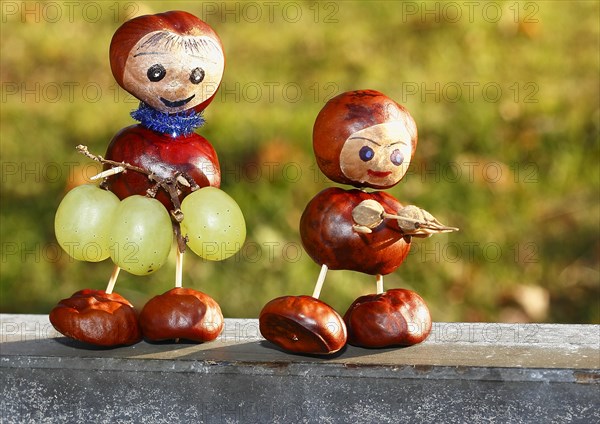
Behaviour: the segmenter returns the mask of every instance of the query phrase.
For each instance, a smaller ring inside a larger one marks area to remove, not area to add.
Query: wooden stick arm
[[[390,214],[386,212],[381,204],[374,200],[369,199],[363,201],[353,209],[352,216],[355,223],[353,227],[355,231],[362,233],[369,233],[383,222],[384,219],[396,219],[403,234],[418,237],[428,237],[433,234],[458,231],[457,227],[449,227],[442,224],[432,215],[428,212],[414,205],[410,205],[403,208],[395,214]]]
[[[396,219],[400,228],[402,229],[405,234],[420,237],[427,237],[433,234],[458,231],[458,228],[446,226],[439,222],[435,217],[425,210],[413,205],[408,205],[400,210],[397,214],[390,214],[384,213],[383,218]]]

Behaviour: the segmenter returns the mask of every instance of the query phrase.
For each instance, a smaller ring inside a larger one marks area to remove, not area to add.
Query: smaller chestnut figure
[[[428,237],[434,233],[452,232],[458,229],[440,224],[431,214],[413,205],[405,206],[385,192],[365,189],[387,189],[397,184],[407,172],[417,144],[417,130],[414,120],[406,109],[383,94],[373,90],[359,90],[343,93],[330,100],[317,116],[313,131],[313,147],[319,168],[331,180],[358,188],[347,190],[335,187],[323,190],[307,204],[300,221],[300,232],[304,248],[314,261],[322,267],[312,296],[284,296],[270,301],[260,313],[260,331],[265,338],[287,351],[308,354],[331,354],[340,350],[347,342],[353,345],[374,348],[392,346],[406,346],[420,343],[428,337],[432,323],[427,305],[417,293],[404,289],[383,290],[383,276],[395,271],[403,262],[409,251],[412,237]],[[375,276],[377,293],[359,297],[354,301],[342,318],[333,308],[318,299],[328,269],[356,271]]]

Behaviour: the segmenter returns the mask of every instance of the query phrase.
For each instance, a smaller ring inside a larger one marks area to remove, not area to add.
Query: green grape
[[[113,262],[125,270],[136,275],[147,275],[154,272],[164,265],[167,260],[172,245],[173,235],[172,226],[169,214],[163,205],[158,200],[138,195],[132,195],[122,200],[114,214],[109,234],[110,244],[110,255]]]
[[[58,207],[55,217],[55,232],[58,243],[69,255],[75,259],[93,262],[99,262],[109,257],[109,247],[108,234],[112,221],[113,215],[119,204],[119,198],[110,191],[104,190],[92,184],[87,184],[76,187],[68,192]]]
[[[222,190],[212,187],[205,187],[188,195],[183,201],[181,207],[184,217],[181,223],[182,235],[187,236],[188,240],[187,244],[194,253],[203,258],[216,261],[225,259],[235,254],[241,247],[245,240],[246,230],[243,214],[235,201]]]

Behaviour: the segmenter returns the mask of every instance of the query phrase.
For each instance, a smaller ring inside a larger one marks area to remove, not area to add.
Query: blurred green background
[[[82,288],[104,289],[113,265],[109,261],[89,264],[73,261],[57,246],[53,231],[54,212],[66,191],[95,174],[96,164],[74,152],[80,142],[101,155],[117,130],[134,123],[128,114],[138,103],[116,85],[110,72],[107,52],[112,34],[122,22],[136,15],[183,8],[213,25],[225,45],[227,63],[221,91],[205,113],[206,125],[198,131],[212,142],[220,156],[224,189],[238,201],[247,218],[248,241],[239,254],[221,263],[208,263],[191,254],[186,255],[183,285],[205,291],[219,302],[226,317],[256,317],[264,304],[275,296],[311,293],[319,268],[301,248],[297,225],[305,204],[322,189],[332,185],[316,168],[311,145],[312,126],[319,109],[335,94],[358,88],[378,89],[409,108],[419,127],[419,145],[407,177],[388,192],[404,202],[425,208],[446,224],[460,227],[461,232],[415,241],[410,256],[398,270],[385,278],[385,286],[413,288],[427,300],[435,321],[470,321],[600,323],[599,160],[599,2],[590,1],[556,2],[250,2],[3,2],[1,29],[1,293],[1,312],[47,313],[57,301]],[[374,277],[346,271],[329,272],[321,298],[342,313],[356,297],[376,290]],[[148,278],[122,274],[115,290],[140,307],[151,297],[173,287],[174,255],[169,264]]]

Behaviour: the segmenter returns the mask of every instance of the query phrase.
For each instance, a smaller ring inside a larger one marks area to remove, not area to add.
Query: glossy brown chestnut
[[[150,341],[157,341],[183,339],[198,342],[205,342],[215,340],[223,329],[224,322],[221,310],[217,302],[209,296],[201,292],[187,288],[174,288],[149,300],[141,311],[139,319],[144,338]]]
[[[402,122],[410,135],[413,155],[416,148],[418,138],[416,125],[408,110],[380,92],[373,90],[357,90],[343,93],[329,100],[319,113],[315,121],[313,129],[313,147],[318,166],[325,175],[332,180],[339,183],[353,185],[357,187],[369,187],[379,189],[391,187],[395,184],[372,184],[354,180],[345,175],[340,166],[340,154],[347,139],[350,135],[368,127],[389,122]]]
[[[90,344],[108,347],[133,344],[141,341],[141,333],[138,323],[137,314],[131,303],[116,293],[108,294],[100,290],[85,289],[75,293],[69,298],[61,300],[52,310],[49,315],[50,321],[56,330],[67,337]]]
[[[406,257],[410,249],[410,242],[406,242],[395,220],[385,220],[369,234],[359,233],[353,229],[352,211],[362,200],[373,199],[380,203],[388,213],[394,214],[403,207],[395,198],[383,192],[368,193],[361,190],[344,190],[340,188],[328,188],[316,195],[306,207],[300,220],[300,232],[303,246],[312,259],[320,265],[326,264],[330,270],[351,270],[373,275],[380,274],[389,274],[399,267]]]
[[[139,99],[148,102],[145,93],[147,86],[128,86],[124,80],[130,54],[144,37],[157,32],[164,32],[169,34],[173,44],[177,35],[189,37],[204,37],[210,39],[221,52],[217,55],[206,58],[208,62],[221,61],[223,66],[225,61],[223,54],[223,47],[220,39],[214,30],[206,23],[190,13],[183,11],[170,11],[151,15],[142,15],[125,22],[113,35],[109,51],[110,64],[113,75],[118,84]],[[218,84],[212,87],[206,87],[205,93],[213,92],[193,109],[198,112],[203,111],[213,100],[221,81],[222,75],[218,75]],[[187,42],[188,48],[199,45],[197,39]],[[185,60],[180,58],[181,66],[185,66]]]
[[[344,320],[348,329],[348,343],[357,346],[372,348],[378,348],[392,346],[405,346],[417,344],[425,340],[428,336],[431,330],[432,323],[429,311],[423,299],[415,292],[405,289],[392,289],[380,294],[373,294],[362,296],[355,300],[344,315]]]
[[[320,355],[336,353],[346,344],[347,334],[346,327],[341,317],[335,310],[325,303],[311,296],[284,296],[272,300],[264,306],[259,317],[259,328],[264,338],[289,352]]]
[[[148,129],[140,125],[133,125],[122,130],[115,135],[106,152],[106,159],[141,167],[161,178],[172,178],[176,172],[186,172],[200,187],[211,186],[219,188],[221,179],[220,170],[216,152],[210,143],[203,137],[195,133],[186,137],[182,136],[174,138]],[[144,174],[132,171],[111,176],[107,178],[107,188],[113,192],[121,199],[135,194],[146,195],[146,190],[155,184]],[[168,210],[172,210],[173,206],[169,196],[164,190],[159,190],[156,197]],[[184,188],[180,196],[180,202],[190,192],[190,188]]]

